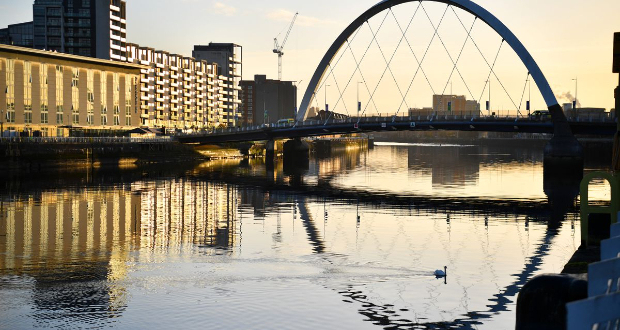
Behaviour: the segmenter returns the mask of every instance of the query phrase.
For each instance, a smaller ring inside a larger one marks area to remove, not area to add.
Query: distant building
[[[571,103],[564,103],[562,107],[564,112],[566,113],[564,114],[568,114],[571,111],[573,110],[573,104]]]
[[[13,24],[4,29],[0,29],[0,44],[11,45],[32,48],[33,46],[33,22],[25,22],[27,23]]]
[[[294,119],[296,115],[297,95],[297,88],[292,81],[283,81],[267,79],[265,75],[256,75],[254,81],[241,81],[242,92],[241,96],[242,106],[243,122],[248,125],[253,125],[269,123],[274,123],[281,119]]]
[[[140,126],[140,112],[138,100],[138,90],[141,66],[131,64],[26,48],[4,45],[0,45],[0,90],[6,92],[0,94],[0,126],[3,131],[29,132],[43,136],[66,136],[71,131],[123,131]]]
[[[241,89],[240,84],[243,72],[242,67],[243,50],[241,46],[233,43],[210,43],[207,45],[195,45],[192,55],[197,61],[204,61],[217,64],[218,71],[216,74],[223,80],[222,93],[228,96],[222,99],[221,111],[216,114],[223,122],[230,123],[235,123],[241,120],[241,103],[239,95]]]
[[[480,104],[476,101],[470,100],[466,100],[466,96],[448,95],[433,95],[433,110],[436,115],[477,115],[480,111]]]

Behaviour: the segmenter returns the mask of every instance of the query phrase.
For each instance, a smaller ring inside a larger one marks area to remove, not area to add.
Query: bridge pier
[[[308,143],[304,141],[300,138],[295,138],[284,143],[283,152],[284,150],[284,168],[290,171],[293,170],[299,170],[303,171],[309,169],[309,151],[310,149]]]
[[[548,108],[553,119],[554,127],[554,136],[546,145],[544,151],[544,164],[545,170],[553,171],[555,173],[572,175],[583,174],[584,163],[583,148],[573,134],[566,118],[560,105],[557,104]]]
[[[273,159],[277,153],[277,144],[275,140],[268,140],[265,146],[265,155],[267,159]]]

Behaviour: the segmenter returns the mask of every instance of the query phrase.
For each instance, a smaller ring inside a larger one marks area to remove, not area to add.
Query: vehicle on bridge
[[[537,121],[547,121],[552,119],[550,112],[547,110],[538,110],[536,111],[535,111],[530,115],[530,119]]]
[[[277,126],[286,125],[291,125],[291,126],[295,124],[295,119],[291,118],[286,118],[288,119],[281,119],[277,121]]]

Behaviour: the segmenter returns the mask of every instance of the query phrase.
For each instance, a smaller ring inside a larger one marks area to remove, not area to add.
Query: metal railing
[[[174,137],[166,136],[167,137],[143,138],[119,137],[0,137],[0,144],[15,143],[35,143],[44,144],[48,143],[61,144],[59,143],[68,144],[120,144],[143,143],[166,143],[174,141]]]
[[[274,123],[259,125],[251,125],[239,127],[223,128],[216,128],[186,133],[180,133],[175,136],[199,136],[253,132],[258,132],[267,129],[289,129],[305,127],[314,127],[345,124],[389,123],[418,122],[460,122],[464,121],[477,122],[551,122],[551,119],[547,118],[517,116],[505,115],[507,116],[491,115],[472,114],[468,115],[437,115],[415,116],[393,116],[351,117],[343,119],[335,119],[333,118],[320,120],[316,119],[293,123]],[[616,122],[616,118],[611,114],[607,113],[604,115],[587,115],[567,118],[569,122],[588,123],[609,123]]]

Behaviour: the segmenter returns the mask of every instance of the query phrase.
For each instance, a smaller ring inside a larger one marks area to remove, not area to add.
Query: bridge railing
[[[0,144],[19,143],[37,143],[41,144],[52,143],[75,144],[88,144],[92,143],[111,144],[147,143],[164,143],[173,141],[173,137],[167,136],[166,137],[144,138],[120,137],[0,137]]]
[[[431,122],[470,121],[474,122],[478,121],[493,122],[495,121],[502,122],[512,121],[517,122],[550,122],[551,118],[544,118],[533,116],[515,116],[507,112],[504,114],[499,113],[494,115],[476,114],[452,115],[426,115],[410,116],[406,115],[394,116],[376,116],[350,117],[342,119],[332,118],[326,120],[314,119],[310,119],[302,122],[292,123],[277,123],[254,125],[250,125],[238,127],[208,129],[203,131],[196,131],[192,133],[184,133],[176,136],[197,136],[227,134],[250,132],[258,132],[267,129],[280,129],[323,126],[349,124],[388,123],[419,122]],[[567,118],[569,122],[580,122],[605,123],[616,122],[615,114],[610,113],[602,114],[585,114]]]

